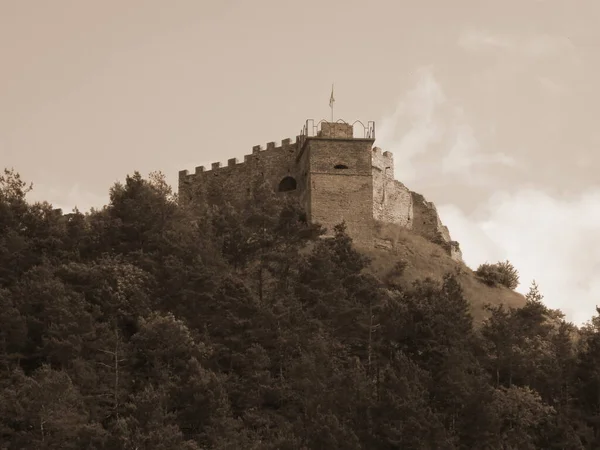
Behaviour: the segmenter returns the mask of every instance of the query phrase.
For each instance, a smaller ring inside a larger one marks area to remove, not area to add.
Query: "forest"
[[[47,202],[31,202],[26,198],[32,186],[11,168],[0,175],[0,449],[251,450],[368,449],[447,450],[571,450],[600,448],[600,309],[588,324],[577,328],[560,313],[545,306],[540,289],[533,283],[522,308],[489,303],[485,321],[475,324],[456,272],[403,284],[393,277],[405,269],[402,260],[393,261],[391,273],[376,275],[369,270],[370,258],[356,249],[340,223],[333,238],[323,239],[322,227],[307,222],[304,212],[293,199],[278,197],[260,183],[252,189],[252,201],[240,203],[199,201],[182,206],[160,172],[144,178],[137,172],[111,187],[108,204],[100,209],[63,214]]]

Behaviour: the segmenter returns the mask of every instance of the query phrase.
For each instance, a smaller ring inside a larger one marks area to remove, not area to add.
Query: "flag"
[[[332,88],[329,104],[329,106],[332,108],[335,101],[334,97],[334,93],[333,86],[332,84]]]

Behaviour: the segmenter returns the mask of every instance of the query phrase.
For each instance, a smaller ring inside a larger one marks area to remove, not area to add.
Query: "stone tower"
[[[303,200],[309,220],[320,223],[331,233],[335,225],[345,221],[348,234],[353,237],[356,244],[363,246],[373,246],[373,185],[371,151],[375,138],[367,133],[365,137],[354,138],[352,125],[341,122],[333,123],[321,121],[320,128],[313,136],[306,136],[299,151],[299,162],[303,169],[303,175],[306,179],[306,191]]]

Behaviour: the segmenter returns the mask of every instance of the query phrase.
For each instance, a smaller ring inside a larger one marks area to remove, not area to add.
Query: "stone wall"
[[[234,200],[240,200],[246,197],[250,192],[255,183],[265,180],[277,192],[280,183],[285,177],[292,177],[296,182],[297,187],[295,193],[299,193],[304,187],[305,178],[301,177],[300,168],[296,161],[299,151],[299,138],[294,142],[289,139],[284,139],[279,147],[273,142],[268,143],[265,148],[258,146],[253,147],[252,154],[244,156],[243,163],[234,158],[229,159],[226,165],[219,163],[213,163],[209,171],[203,166],[196,167],[195,172],[190,174],[186,169],[179,172],[179,193],[183,202],[190,200],[194,192],[200,191],[206,193],[209,197],[213,194],[225,193]]]
[[[349,139],[353,139],[353,127],[349,124],[342,122],[336,122],[332,123],[328,122],[321,122],[321,129],[317,132],[317,137],[324,138]]]
[[[372,151],[373,202],[373,215],[374,219],[383,222],[397,224],[408,228],[412,228],[413,217],[412,198],[411,192],[400,182],[394,179],[394,168],[393,155],[389,152],[383,152],[376,146]]]
[[[411,192],[413,203],[413,213],[414,217],[413,224],[413,231],[421,235],[429,240],[442,246],[453,259],[460,261],[462,260],[462,254],[458,242],[452,240],[450,236],[448,228],[442,223],[436,208],[434,204],[425,200],[422,194]]]
[[[410,192],[413,200],[413,230],[432,241],[438,240],[442,240],[446,242],[450,242],[450,237],[447,228],[442,224],[434,204],[425,200],[424,196],[414,192]]]

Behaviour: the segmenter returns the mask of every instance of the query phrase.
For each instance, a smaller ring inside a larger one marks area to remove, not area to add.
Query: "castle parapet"
[[[183,170],[179,171],[179,178],[182,182],[188,180],[195,175],[200,175],[215,171],[228,170],[245,167],[245,165],[255,160],[257,156],[263,152],[275,152],[283,150],[289,151],[294,149],[291,138],[286,138],[281,141],[281,145],[277,147],[276,142],[268,142],[265,147],[258,145],[252,146],[252,154],[243,155],[243,161],[233,158],[228,159],[226,165],[219,162],[213,162],[208,170],[205,166],[196,166],[194,173],[191,173],[187,170]],[[294,144],[299,144],[301,138],[297,136]]]
[[[381,171],[386,177],[394,179],[394,169],[393,154],[388,151],[383,152],[379,147],[374,147],[372,150],[372,166],[377,169]]]

